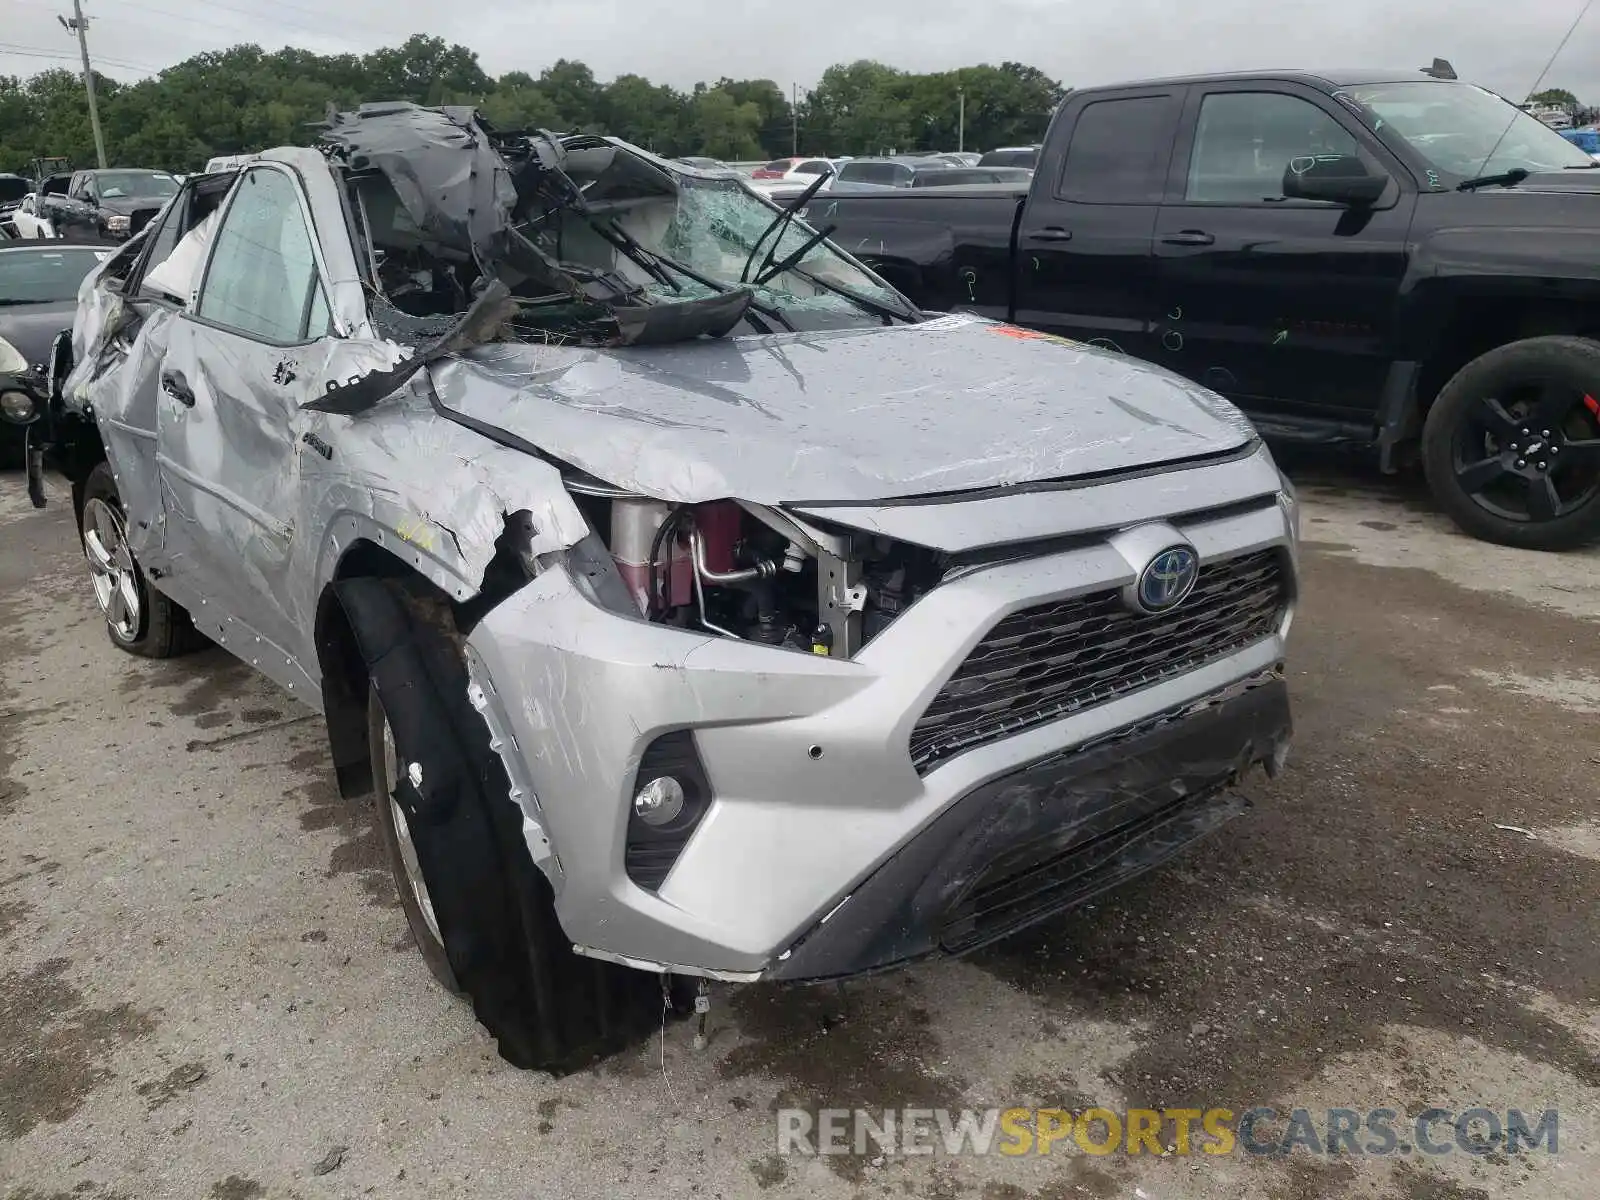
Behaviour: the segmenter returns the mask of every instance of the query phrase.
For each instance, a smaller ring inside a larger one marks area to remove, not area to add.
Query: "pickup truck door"
[[[49,214],[58,235],[87,233],[91,220],[91,210],[84,197],[89,186],[87,173],[78,171],[72,178],[64,194],[53,197],[49,209]]]
[[[1163,317],[1157,361],[1234,399],[1262,425],[1282,417],[1303,429],[1307,420],[1330,423],[1326,432],[1370,430],[1389,365],[1395,316],[1406,265],[1416,190],[1409,172],[1329,96],[1297,84],[1236,82],[1195,86],[1189,96],[1171,174],[1168,203],[1159,211],[1155,249]],[[1283,197],[1282,179],[1292,159],[1334,153],[1357,156],[1391,181],[1377,202],[1363,208]]]
[[[226,641],[227,646],[283,683],[305,680],[296,662],[307,650],[290,610],[290,556],[296,548],[300,466],[299,441],[308,419],[297,407],[332,330],[313,226],[300,182],[285,165],[264,163],[250,167],[237,179],[220,214],[194,304],[173,324],[160,371],[157,434],[166,537],[174,594],[187,603],[205,632]],[[206,598],[197,612],[192,597]]]
[[[1144,357],[1155,354],[1157,309],[1153,239],[1186,87],[1160,87],[1071,101],[1051,128],[1017,231],[1014,270],[1015,319],[1018,323]]]

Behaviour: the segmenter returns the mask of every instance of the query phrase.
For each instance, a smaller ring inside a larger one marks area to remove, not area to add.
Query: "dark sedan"
[[[87,274],[111,252],[110,248],[45,242],[0,243],[0,419],[0,444],[9,458],[23,442],[23,430],[43,412],[48,396],[46,365],[55,335],[73,324],[78,286]]]

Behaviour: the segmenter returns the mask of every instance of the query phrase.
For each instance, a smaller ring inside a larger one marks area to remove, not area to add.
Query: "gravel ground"
[[[1600,1172],[1600,796],[1600,552],[1544,557],[1484,546],[1457,535],[1409,487],[1324,463],[1300,469],[1305,507],[1304,597],[1290,659],[1298,732],[1291,768],[1274,784],[1252,783],[1255,812],[1163,870],[969,961],[935,963],[833,992],[719,988],[706,1051],[683,1024],[587,1073],[559,1081],[506,1067],[464,1007],[436,989],[411,945],[367,813],[338,801],[317,719],[217,649],[168,663],[117,654],[95,616],[65,505],[33,513],[14,474],[0,476],[0,1190],[6,1200],[196,1197],[976,1197],[982,1200],[1248,1200],[1592,1198]],[[1130,1156],[776,1157],[773,1108],[1087,1104],[1111,1106],[1428,1108],[1559,1109],[1559,1153],[1368,1157]]]

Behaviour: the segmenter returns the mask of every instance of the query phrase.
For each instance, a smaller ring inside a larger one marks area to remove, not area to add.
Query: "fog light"
[[[35,402],[30,394],[17,390],[8,390],[0,394],[0,412],[7,420],[18,423],[26,423],[32,420],[35,414]]]
[[[657,827],[667,825],[682,813],[685,801],[685,793],[681,784],[672,776],[662,776],[651,780],[640,789],[634,799],[635,812],[646,824]]]

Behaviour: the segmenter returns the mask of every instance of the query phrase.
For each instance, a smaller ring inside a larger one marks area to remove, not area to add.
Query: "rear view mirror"
[[[1283,177],[1282,191],[1286,198],[1324,201],[1353,206],[1370,205],[1381,197],[1389,181],[1387,175],[1370,171],[1364,161],[1357,155],[1306,155],[1290,160]]]

